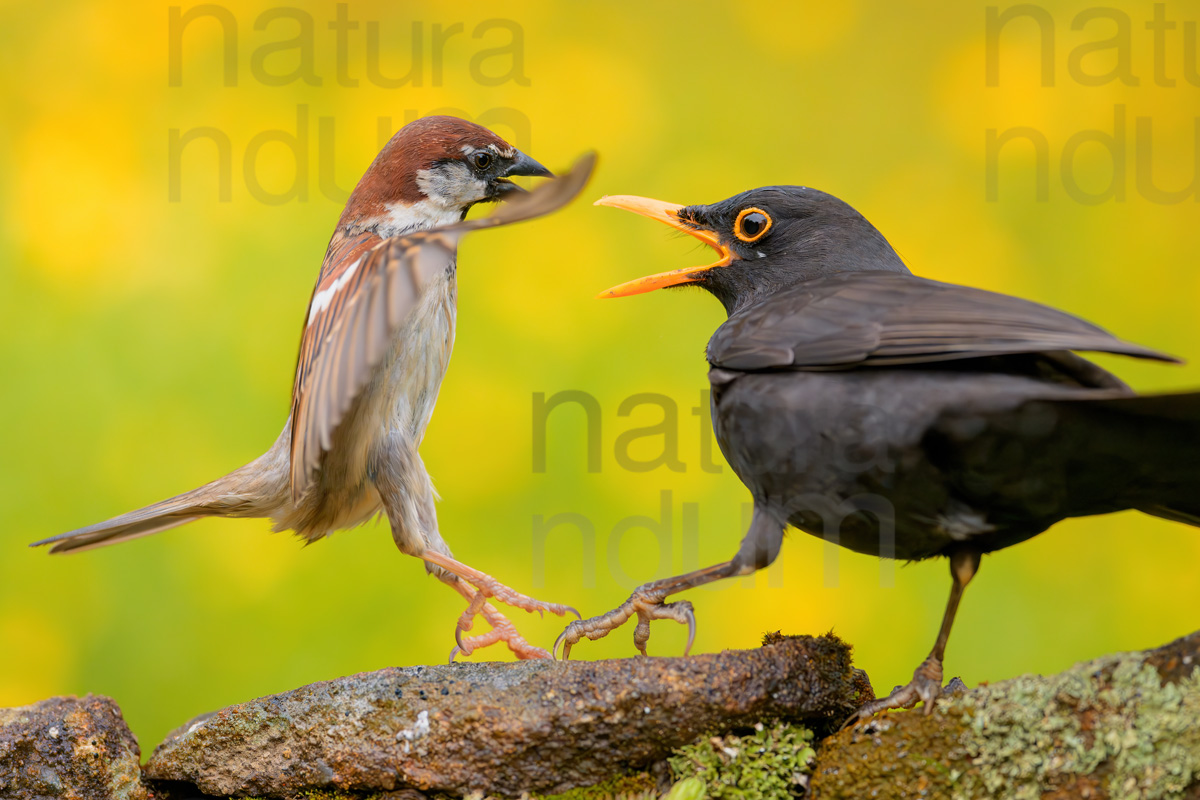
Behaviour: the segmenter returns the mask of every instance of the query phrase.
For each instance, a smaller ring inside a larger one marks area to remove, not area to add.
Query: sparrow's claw
[[[931,655],[916,670],[911,681],[906,685],[897,687],[888,696],[866,703],[852,719],[865,720],[884,710],[900,708],[910,709],[918,702],[923,702],[923,710],[926,715],[932,714],[936,699],[943,693],[942,685],[943,673],[941,661]]]
[[[424,560],[440,569],[439,575],[468,600],[468,605],[457,622],[455,632],[456,647],[451,651],[451,662],[459,655],[470,655],[474,650],[503,641],[518,658],[552,658],[551,654],[543,649],[529,644],[517,631],[504,615],[487,602],[491,599],[530,612],[548,612],[561,616],[571,613],[579,618],[579,612],[570,606],[540,601],[512,589],[483,572],[476,570],[445,555],[427,550],[422,556]],[[476,617],[482,614],[492,627],[491,631],[471,638],[464,635],[472,629]]]
[[[485,602],[481,606],[479,611],[493,628],[478,636],[464,637],[461,618],[455,633],[456,645],[451,651],[449,661],[453,662],[458,655],[468,656],[478,649],[502,642],[520,659],[552,659],[552,655],[542,648],[532,645],[524,639],[508,619],[498,610]],[[480,593],[476,592],[475,597],[481,597]],[[472,605],[476,602],[473,598]]]
[[[695,615],[691,603],[685,600],[668,603],[663,602],[672,588],[658,581],[638,588],[624,603],[606,614],[584,620],[580,619],[570,623],[557,639],[552,652],[557,654],[560,643],[562,647],[562,659],[567,661],[572,646],[584,638],[594,640],[602,638],[636,615],[638,620],[634,633],[634,644],[642,655],[647,655],[646,645],[650,634],[650,622],[654,620],[672,620],[688,626],[689,633],[684,655],[689,652],[695,637]]]

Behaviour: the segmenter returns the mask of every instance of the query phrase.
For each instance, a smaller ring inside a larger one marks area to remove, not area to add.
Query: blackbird
[[[397,548],[424,561],[427,570],[458,591],[469,603],[456,626],[454,655],[502,641],[520,657],[549,658],[549,653],[526,642],[489,599],[532,612],[577,613],[568,606],[537,601],[454,559],[438,530],[434,488],[418,452],[453,348],[456,314],[458,241],[472,231],[530,219],[561,208],[580,192],[595,160],[586,156],[571,173],[527,193],[509,179],[514,176],[552,176],[547,169],[482,126],[450,116],[430,116],[408,123],[385,145],[353,191],[331,237],[305,316],[288,420],[268,452],[228,474],[194,490],[94,525],[33,543],[53,545],[51,553],[76,552],[144,536],[210,516],[271,518],[275,530],[291,530],[308,543],[386,513]],[[489,217],[464,220],[471,206],[509,200]],[[481,613],[493,628],[482,636],[464,637]]]
[[[600,297],[618,297],[692,283],[719,298],[729,316],[707,343],[713,426],[723,454],[753,496],[753,518],[737,553],[729,562],[640,586],[623,605],[603,616],[572,622],[559,638],[565,658],[581,638],[598,639],[636,615],[635,644],[644,655],[650,620],[671,619],[689,625],[689,648],[694,634],[694,614],[688,601],[663,602],[684,589],[764,568],[777,557],[787,525],[861,553],[906,560],[948,557],[953,586],[935,644],[910,683],[863,707],[861,717],[923,701],[928,712],[942,690],[942,661],[955,610],[983,555],[1029,539],[1063,519],[1131,509],[1200,527],[1200,393],[1140,396],[1108,372],[1071,351],[1098,351],[1169,362],[1171,357],[1125,341],[1073,316],[1023,299],[914,276],[878,230],[846,202],[807,187],[775,186],[751,190],[715,204],[684,207],[639,197],[611,196],[596,202],[655,218],[712,246],[720,256],[716,263],[652,275],[608,289]]]

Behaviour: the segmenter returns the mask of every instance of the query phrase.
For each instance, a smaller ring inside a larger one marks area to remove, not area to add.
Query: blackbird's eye
[[[492,155],[487,151],[476,151],[471,157],[472,162],[477,169],[482,170],[486,170],[492,163]]]
[[[734,224],[733,231],[736,237],[743,242],[752,243],[757,241],[765,235],[772,225],[772,221],[769,215],[761,209],[750,207],[742,210],[738,215]]]

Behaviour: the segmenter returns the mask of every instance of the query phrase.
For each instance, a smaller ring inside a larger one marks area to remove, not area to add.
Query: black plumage
[[[1139,396],[1109,373],[1072,351],[1099,351],[1167,362],[1174,358],[1124,341],[1083,320],[1027,300],[913,276],[880,233],[854,209],[831,195],[802,187],[767,187],[708,206],[681,207],[640,198],[615,197],[599,201],[658,219],[708,242],[723,256],[715,265],[656,275],[616,287],[605,294],[617,296],[693,282],[717,296],[730,315],[707,344],[714,430],[723,453],[754,498],[754,516],[738,553],[728,563],[643,586],[621,607],[603,616],[572,623],[560,638],[568,648],[583,637],[599,638],[635,614],[640,619],[635,641],[643,653],[651,619],[675,619],[695,627],[690,603],[663,601],[682,589],[765,567],[776,557],[788,524],[860,552],[905,560],[949,556],[954,586],[936,645],[909,685],[863,708],[863,715],[924,700],[928,709],[941,690],[942,658],[958,601],[984,554],[1026,540],[1065,518],[1133,509],[1200,527],[1200,393]]]

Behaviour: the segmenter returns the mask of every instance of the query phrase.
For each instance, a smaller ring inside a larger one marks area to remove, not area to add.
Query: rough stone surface
[[[467,664],[389,669],[323,682],[201,716],[171,734],[155,751],[144,768],[147,779],[184,782],[206,794],[284,797],[315,789],[370,791],[410,788],[451,792],[518,795],[526,791],[549,793],[594,784],[665,758],[672,750],[705,734],[720,733],[771,720],[817,724],[843,719],[872,695],[862,673],[851,668],[849,647],[834,637],[772,637],[760,649],[680,658],[638,658],[593,662]]]
[[[64,798],[68,800],[145,800],[147,794],[140,781],[139,769],[140,755],[137,742],[126,726],[117,704],[108,698],[89,695],[83,698],[56,697],[28,706],[0,709],[0,798],[7,800],[45,800],[49,798]]]
[[[811,784],[812,797],[824,800],[835,798],[1032,798],[1043,800],[1126,798],[1200,798],[1200,636],[1198,632],[1152,651],[1105,656],[1053,676],[1024,676],[940,699],[932,716],[917,711],[888,713],[840,732],[821,743]]]

